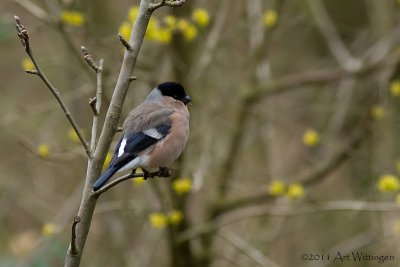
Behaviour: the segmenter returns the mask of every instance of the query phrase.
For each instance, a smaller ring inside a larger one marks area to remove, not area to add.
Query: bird
[[[186,93],[184,88],[180,83],[168,81],[159,84],[150,92],[144,102],[143,102],[129,113],[123,124],[123,134],[115,148],[113,156],[108,167],[93,184],[93,191],[99,190],[115,173],[131,169],[133,173],[139,166],[143,171],[145,180],[150,169],[160,168],[160,172],[175,161],[181,154],[184,150],[189,136],[189,121],[190,115],[187,106],[191,101],[191,97]]]

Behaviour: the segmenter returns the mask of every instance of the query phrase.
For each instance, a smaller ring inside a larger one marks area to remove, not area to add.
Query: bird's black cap
[[[181,101],[185,104],[190,103],[191,99],[186,93],[183,86],[179,83],[167,81],[169,82],[160,83],[157,87],[162,94],[163,96],[167,96],[172,97],[177,100]]]

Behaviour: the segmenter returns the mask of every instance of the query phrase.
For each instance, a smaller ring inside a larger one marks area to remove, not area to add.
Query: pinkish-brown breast
[[[172,121],[172,126],[170,132],[165,139],[156,144],[153,150],[149,155],[149,160],[144,167],[148,167],[153,168],[162,166],[163,167],[169,166],[173,162],[179,157],[185,148],[189,133],[189,114],[187,111],[186,106],[184,111],[178,112],[173,113],[170,117]]]

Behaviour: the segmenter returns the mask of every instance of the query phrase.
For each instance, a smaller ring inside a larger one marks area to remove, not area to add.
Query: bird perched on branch
[[[123,135],[117,145],[112,159],[107,169],[95,182],[93,186],[94,191],[98,190],[117,172],[141,167],[143,171],[145,180],[148,173],[147,169],[162,168],[168,166],[178,158],[184,149],[188,138],[189,130],[189,112],[186,105],[192,100],[186,93],[182,85],[174,82],[165,82],[160,84],[150,92],[145,101],[130,112],[123,125]]]

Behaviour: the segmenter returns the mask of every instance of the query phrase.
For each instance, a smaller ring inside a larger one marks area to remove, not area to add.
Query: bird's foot
[[[149,178],[159,177],[161,178],[165,177],[164,178],[170,177],[173,173],[174,172],[170,169],[166,167],[159,167],[159,170],[155,172],[149,172],[146,170],[142,168],[143,175],[143,179],[146,180]]]
[[[167,178],[171,176],[173,173],[172,169],[170,169],[166,167],[159,167],[158,176],[161,177]]]
[[[141,168],[143,173],[143,180],[147,180],[148,178],[152,178],[154,177],[150,174],[153,174],[149,172],[143,168]]]

